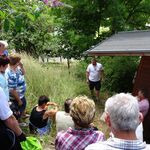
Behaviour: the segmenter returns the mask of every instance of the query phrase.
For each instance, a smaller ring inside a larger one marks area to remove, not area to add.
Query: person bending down
[[[57,111],[58,111],[57,104],[53,102],[49,102],[49,98],[47,96],[43,95],[41,96],[40,96],[38,101],[38,105],[37,105],[32,109],[31,114],[29,120],[29,127],[30,133],[37,133],[42,136],[42,135],[46,134],[50,131],[50,127],[51,121],[49,118],[53,118]],[[50,105],[55,106],[55,108],[53,109],[48,110],[48,106]]]

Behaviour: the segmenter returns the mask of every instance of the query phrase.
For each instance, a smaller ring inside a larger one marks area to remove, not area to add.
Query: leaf
[[[7,32],[8,32],[10,25],[10,23],[8,19],[6,18],[4,21],[4,31]]]
[[[32,21],[35,21],[35,19],[34,15],[33,15],[29,13],[27,13],[27,17]]]
[[[5,13],[4,12],[0,10],[0,19],[4,19],[5,17]]]
[[[21,17],[22,16],[18,16],[14,19],[16,19],[15,22],[15,28],[17,31],[21,31],[22,25],[23,25],[22,21],[23,21]]]

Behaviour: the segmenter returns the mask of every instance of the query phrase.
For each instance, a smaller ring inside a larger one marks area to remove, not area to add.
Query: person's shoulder
[[[57,134],[56,138],[64,138],[69,136],[70,135],[70,131],[69,127],[66,131],[64,130],[59,131]]]
[[[99,66],[104,66],[102,64],[97,62],[98,67]]]
[[[64,116],[65,112],[63,111],[57,111],[56,116],[56,118],[61,118],[59,117]]]
[[[146,144],[146,150],[150,150],[150,144]]]
[[[105,144],[103,143],[105,142],[96,142],[98,143],[94,143],[89,145],[84,149],[87,150],[102,150],[106,148]]]

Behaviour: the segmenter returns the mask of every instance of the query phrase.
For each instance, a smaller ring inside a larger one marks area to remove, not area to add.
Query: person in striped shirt
[[[15,54],[9,56],[10,63],[9,66],[6,70],[6,76],[8,81],[8,85],[10,97],[10,100],[12,103],[11,107],[17,119],[21,118],[25,113],[26,105],[26,100],[25,95],[26,89],[26,85],[25,76],[24,78],[25,71],[21,62],[21,57],[19,55]]]

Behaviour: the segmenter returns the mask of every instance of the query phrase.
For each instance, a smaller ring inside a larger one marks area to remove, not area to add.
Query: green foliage
[[[100,60],[104,67],[105,77],[103,85],[103,89],[106,91],[119,92],[132,92],[133,85],[133,81],[135,73],[137,69],[139,58],[140,57],[102,57]]]
[[[35,1],[24,1],[20,0],[12,1],[6,0],[2,2],[1,8],[3,8],[2,18],[1,22],[3,31],[1,29],[2,35],[1,33],[1,38],[4,39],[6,38],[9,42],[10,44],[13,43],[15,50],[21,52],[19,51],[24,51],[29,54],[31,54],[35,56],[41,54],[39,53],[43,53],[44,50],[51,49],[50,44],[51,46],[51,41],[53,29],[53,16],[50,15],[51,11],[52,10],[46,7],[43,2],[37,0]]]
[[[104,73],[105,75],[104,80],[102,83],[102,91],[109,92],[132,92],[133,83],[134,76],[137,69],[137,67],[139,63],[139,57],[102,57],[99,59],[98,57],[98,62],[102,63],[102,64],[104,68]],[[88,65],[90,62],[90,58],[80,62],[77,66],[76,69],[76,76],[81,80],[85,80],[85,75],[86,69]]]
[[[75,75],[75,66],[70,67],[70,75],[68,72],[67,65],[61,64],[41,64],[30,56],[24,55],[22,55],[22,60],[24,64],[26,71],[26,75],[27,87],[26,98],[27,96],[28,105],[27,106],[29,111],[36,104],[39,96],[44,94],[48,96],[50,100],[56,102],[60,105],[60,110],[65,99],[70,97],[71,98],[75,97],[79,95],[89,95],[87,94],[88,92],[86,82],[82,82],[77,79]]]
[[[0,38],[8,41],[12,47],[19,51],[24,51],[35,56],[42,54],[50,50],[51,55],[62,56],[68,59],[73,58],[80,59],[83,55],[84,52],[92,46],[96,44],[112,34],[119,31],[139,29],[147,29],[149,28],[145,25],[150,23],[150,0],[131,0],[133,1],[125,0],[99,0],[85,0],[79,1],[67,0],[63,0],[63,2],[72,6],[74,8],[62,7],[64,6],[51,8],[45,5],[42,1],[36,0],[12,0],[0,0]],[[104,31],[105,27],[107,30]]]

